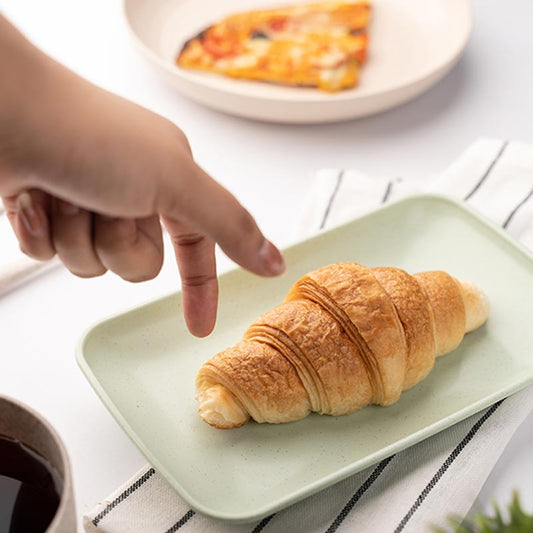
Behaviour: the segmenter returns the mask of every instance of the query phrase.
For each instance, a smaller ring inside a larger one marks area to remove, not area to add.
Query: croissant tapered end
[[[465,309],[465,333],[471,332],[479,327],[487,320],[490,307],[488,297],[482,289],[473,283],[465,281],[460,281]]]
[[[242,405],[232,393],[223,385],[214,383],[207,386],[197,388],[197,394],[196,398],[199,405],[199,416],[210,425],[220,429],[227,429],[239,427],[247,423],[250,418],[249,414],[245,411]]]

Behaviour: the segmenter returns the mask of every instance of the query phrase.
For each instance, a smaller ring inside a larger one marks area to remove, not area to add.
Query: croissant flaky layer
[[[252,418],[257,422],[281,423],[298,420],[313,412],[332,415],[348,414],[371,404],[387,406],[397,401],[402,393],[426,377],[434,365],[435,357],[448,353],[458,346],[466,333],[475,329],[486,321],[489,310],[488,299],[482,290],[471,283],[459,281],[443,271],[431,271],[410,275],[401,269],[388,267],[368,268],[359,264],[346,262],[328,265],[305,275],[294,284],[283,303],[259,317],[247,330],[239,343],[217,354],[204,364],[198,373],[196,385],[200,417],[210,425],[223,429],[239,427]]]

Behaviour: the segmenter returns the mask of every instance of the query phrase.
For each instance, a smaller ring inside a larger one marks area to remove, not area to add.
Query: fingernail
[[[63,200],[59,200],[57,201],[58,205],[58,208],[61,214],[68,216],[72,216],[78,214],[80,210],[79,206],[74,205],[69,202]]]
[[[18,195],[17,201],[21,218],[26,228],[31,235],[36,236],[40,236],[44,234],[44,224],[41,217],[35,208],[30,194],[25,192]]]
[[[259,257],[264,266],[268,273],[275,275],[281,274],[285,271],[286,267],[285,262],[283,257],[277,248],[269,241],[265,239],[265,240],[259,252]]]

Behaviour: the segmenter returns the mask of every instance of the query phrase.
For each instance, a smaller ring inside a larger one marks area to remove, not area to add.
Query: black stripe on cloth
[[[504,400],[500,400],[491,406],[477,421],[466,435],[450,454],[427,485],[420,494],[412,506],[396,528],[394,533],[398,533],[402,531],[408,522],[419,507],[447,470],[486,421],[496,410],[501,405]]]
[[[509,142],[507,140],[503,142],[501,148],[491,162],[489,166],[483,175],[470,192],[465,196],[464,201],[469,200],[473,195],[480,187],[490,174],[496,164],[503,154]]]
[[[393,184],[393,180],[389,181],[386,187],[386,189],[383,197],[381,203],[386,203],[388,200],[390,196],[392,190]]]
[[[151,468],[146,472],[123,492],[109,504],[92,520],[92,524],[96,527],[101,520],[118,505],[126,499],[147,481],[151,476],[155,474],[155,470]]]
[[[252,533],[257,533],[261,532],[272,519],[275,515],[275,513],[270,515],[265,518],[258,524],[255,527],[252,531]]]
[[[336,184],[334,189],[331,195],[325,212],[319,229],[323,229],[325,225],[327,218],[329,215],[333,202],[338,191],[340,187],[344,174],[345,170],[340,170],[339,175],[338,173]]]
[[[529,199],[533,196],[533,189],[532,189],[525,198],[522,199],[511,212],[503,224],[503,228],[507,228],[514,216],[522,206],[526,204]]]
[[[165,531],[165,533],[174,533],[179,529],[186,523],[195,515],[195,511],[191,509],[185,513],[173,526]]]
[[[351,511],[355,505],[365,493],[373,484],[394,457],[394,455],[387,458],[380,462],[370,475],[354,494],[334,520],[326,531],[326,533],[331,533],[335,532]]]

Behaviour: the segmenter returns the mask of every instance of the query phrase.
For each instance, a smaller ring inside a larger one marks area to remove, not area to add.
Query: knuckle
[[[43,249],[39,247],[33,246],[28,243],[23,241],[19,241],[19,248],[22,253],[31,258],[40,261],[44,261],[52,259],[56,253],[51,249]]]
[[[23,254],[28,256],[31,257],[32,255],[30,250],[25,242],[19,241],[19,249]]]
[[[159,269],[155,270],[155,269],[150,271],[139,273],[126,274],[122,274],[119,276],[126,281],[133,283],[139,283],[151,280],[155,278],[159,274]]]
[[[94,238],[96,246],[107,253],[120,252],[131,247],[135,243],[137,236],[135,224],[130,220],[115,219],[117,220],[107,221],[99,220],[96,225]]]
[[[179,147],[184,150],[190,155],[192,155],[192,151],[187,137],[185,133],[174,123],[172,121],[162,117],[158,117],[160,121],[159,125],[161,128],[162,133],[163,133],[170,144],[169,146]]]
[[[173,127],[173,134],[178,143],[188,154],[192,156],[192,150],[188,139],[184,132],[178,127],[172,123],[171,123]]]
[[[201,234],[197,233],[190,233],[186,234],[182,234],[172,235],[171,239],[173,244],[179,247],[187,247],[197,245],[205,240],[205,236]]]
[[[3,198],[3,203],[5,210],[5,212],[8,218],[12,219],[18,214],[20,210],[18,206],[16,204],[15,200],[10,200],[6,198]]]
[[[191,275],[182,277],[182,286],[186,288],[201,287],[209,284],[216,281],[216,275],[212,274],[200,274],[196,275]]]
[[[68,268],[70,272],[77,277],[84,279],[88,279],[101,276],[107,272],[107,270],[104,266],[99,268],[95,268],[90,270],[84,271],[72,268]]]
[[[51,235],[53,244],[57,252],[61,256],[76,256],[80,251],[84,249],[87,242],[91,241],[83,235],[73,234],[64,234],[58,231],[54,230]]]
[[[144,258],[145,263],[141,268],[137,268],[134,270],[130,270],[130,266],[135,263],[133,261],[124,267],[116,270],[119,276],[126,281],[133,283],[139,283],[155,279],[161,270],[163,262],[162,259],[162,255],[155,254],[150,257]]]

